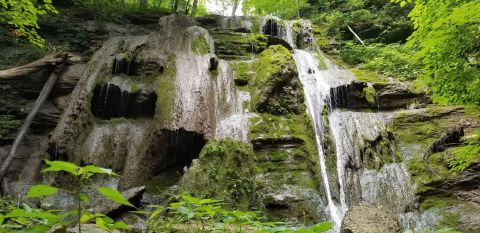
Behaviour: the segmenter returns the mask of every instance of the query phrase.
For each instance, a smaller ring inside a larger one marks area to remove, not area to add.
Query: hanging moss
[[[364,94],[366,99],[369,104],[374,105],[376,104],[376,95],[377,95],[376,91],[373,87],[369,86],[363,89]]]
[[[175,102],[175,85],[176,71],[175,56],[172,55],[168,60],[163,74],[159,75],[156,79],[157,79],[156,89],[157,99],[156,106],[155,121],[161,125],[165,125],[171,122],[173,115],[174,106]]]
[[[194,53],[198,55],[203,55],[209,53],[210,47],[209,49],[209,45],[207,41],[203,35],[198,35],[192,43],[191,48]]]

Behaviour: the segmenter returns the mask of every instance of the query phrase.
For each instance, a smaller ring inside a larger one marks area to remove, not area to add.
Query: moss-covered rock
[[[208,53],[210,48],[208,43],[204,36],[202,35],[198,35],[193,41],[191,47],[192,51],[196,54],[199,55],[203,55]]]
[[[322,194],[318,192],[321,186],[317,163],[317,153],[313,129],[309,118],[306,114],[300,115],[290,115],[282,116],[266,114],[262,114],[251,120],[249,138],[253,144],[258,186],[262,196],[262,200],[268,217],[272,219],[293,222],[313,223],[323,220]]]
[[[302,114],[305,110],[303,90],[300,82],[298,78],[298,73],[294,59],[290,51],[281,45],[275,45],[270,47],[260,54],[258,61],[254,62],[253,67],[255,75],[249,83],[253,86],[251,91],[252,97],[252,106],[259,112],[265,112],[273,114],[288,114],[286,113]]]
[[[241,209],[253,209],[260,210],[262,206],[255,180],[255,170],[253,152],[251,145],[230,139],[224,139],[211,141],[202,149],[198,162],[194,164],[182,179],[179,184],[180,190],[188,192],[197,197],[221,199],[233,207]]]
[[[253,56],[262,52],[267,46],[268,39],[266,35],[261,34],[257,33],[247,33],[235,32],[228,30],[221,31],[213,31],[212,35],[215,42],[215,50],[217,55],[221,58],[230,60],[234,59],[241,60],[245,60],[249,59]]]
[[[465,110],[461,107],[451,106],[430,106],[426,109],[405,111],[396,115],[393,124],[393,130],[400,149],[406,159],[407,168],[416,185],[417,195],[420,201],[420,211],[424,212],[433,213],[439,218],[435,227],[439,229],[448,227],[464,232],[478,232],[480,228],[478,213],[480,209],[478,194],[478,180],[480,180],[480,144],[478,140],[478,123],[473,123],[476,118],[465,114]],[[441,144],[441,147],[429,153],[432,144],[437,144],[439,139],[444,138],[445,134],[454,128],[458,128],[459,123],[463,125],[465,132],[465,136],[452,142]]]

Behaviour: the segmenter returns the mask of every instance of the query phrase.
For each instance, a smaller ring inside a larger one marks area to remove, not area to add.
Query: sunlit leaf
[[[41,185],[36,185],[31,187],[28,192],[27,194],[27,198],[34,198],[39,197],[50,196],[58,192],[58,189],[52,186],[48,185],[40,184]]]
[[[63,161],[53,161],[45,160],[45,162],[49,167],[41,171],[44,172],[53,172],[64,171],[72,175],[77,176],[81,175],[83,172],[81,168],[76,165],[75,164]]]
[[[136,207],[132,204],[121,195],[117,190],[107,187],[98,187],[97,189],[102,195],[111,200],[119,204],[132,207],[134,208]]]
[[[124,229],[126,230],[130,228],[129,225],[128,226],[125,222],[121,221],[117,221],[119,222],[115,222],[113,225],[114,228],[117,229]]]
[[[89,173],[99,174],[116,175],[111,169],[104,168],[98,167],[92,165],[88,165],[88,166],[83,167],[84,172]]]

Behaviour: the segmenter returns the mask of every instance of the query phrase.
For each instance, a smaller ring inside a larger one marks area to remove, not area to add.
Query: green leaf
[[[2,225],[4,221],[5,218],[4,215],[0,214],[0,225]]]
[[[155,219],[154,218],[156,217],[166,209],[164,208],[166,207],[160,206],[150,215],[149,220]]]
[[[89,196],[83,193],[80,193],[80,197],[79,195],[81,201],[87,204],[89,203]]]
[[[83,167],[84,172],[88,173],[99,174],[118,175],[115,173],[110,169],[100,167],[92,166],[94,165],[90,165]]]
[[[61,218],[60,216],[53,214],[49,212],[39,210],[30,212],[28,212],[22,209],[21,209],[18,208],[13,210],[4,217],[11,218],[16,218],[21,217],[30,218],[49,219],[53,220]]]
[[[53,161],[45,160],[45,163],[50,166],[49,167],[41,171],[44,172],[55,172],[64,171],[74,176],[78,176],[82,175],[83,171],[80,167],[72,163],[67,162],[63,161]]]
[[[200,203],[200,199],[190,196],[186,194],[183,194],[181,195],[183,200],[189,203],[196,204]]]
[[[92,219],[92,218],[95,216],[89,213],[85,213],[87,214],[83,214],[80,219],[81,224],[82,223],[85,223]]]
[[[36,185],[31,187],[28,192],[27,194],[27,198],[35,198],[39,197],[50,196],[58,192],[58,189],[49,185],[39,184],[41,185]]]
[[[122,221],[117,221],[119,222],[115,222],[113,225],[114,228],[117,229],[123,229],[127,230],[130,229],[130,226],[126,224],[126,223]]]
[[[136,207],[123,197],[117,190],[107,187],[98,187],[97,189],[102,195],[111,200],[119,204],[136,208]]]

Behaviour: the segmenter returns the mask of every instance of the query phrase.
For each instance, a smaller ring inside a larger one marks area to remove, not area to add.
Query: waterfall
[[[335,93],[343,90],[336,87],[344,85],[354,80],[353,74],[349,71],[338,67],[328,60],[316,46],[311,46],[308,50],[294,49],[293,55],[305,93],[307,109],[313,123],[318,151],[318,163],[327,203],[328,212],[334,224],[333,232],[339,232],[343,218],[349,206],[363,204],[386,207],[396,213],[403,226],[413,225],[410,217],[413,213],[403,214],[414,199],[415,190],[404,163],[396,161],[393,145],[389,145],[390,154],[392,162],[384,165],[378,170],[366,168],[362,154],[368,143],[378,140],[383,140],[383,134],[387,132],[387,125],[392,113],[368,113],[350,110],[335,110],[336,103],[343,101],[341,93]],[[270,30],[271,34],[288,42],[295,49],[297,44],[292,29],[293,21],[278,24],[269,23],[264,25]],[[324,147],[326,138],[332,136],[335,146],[336,170],[326,166],[327,156]],[[328,113],[328,122],[324,119]]]
[[[338,231],[344,214],[346,210],[344,202],[340,204],[334,202],[332,196],[329,177],[327,171],[325,155],[323,149],[323,142],[325,135],[325,127],[322,116],[324,108],[329,108],[329,97],[331,87],[338,85],[340,82],[335,77],[331,70],[320,70],[318,62],[315,55],[310,52],[296,49],[293,56],[296,62],[300,79],[303,85],[307,104],[307,108],[313,122],[316,138],[318,153],[318,159],[323,183],[327,199],[329,213],[332,220],[335,224],[336,231]]]

